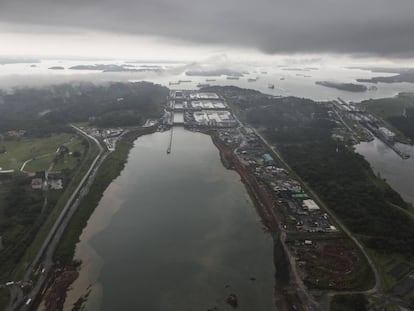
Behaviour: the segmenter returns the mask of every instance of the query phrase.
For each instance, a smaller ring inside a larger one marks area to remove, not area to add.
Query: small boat
[[[248,82],[256,82],[257,80],[257,78],[250,78],[249,77]]]
[[[182,83],[190,83],[193,81],[191,80],[180,80],[177,82]]]
[[[239,77],[233,76],[227,76],[227,80],[239,80]]]
[[[275,88],[274,84],[269,84],[268,87],[270,89],[274,89]]]
[[[204,81],[209,82],[213,82],[217,80],[215,79],[207,79]]]

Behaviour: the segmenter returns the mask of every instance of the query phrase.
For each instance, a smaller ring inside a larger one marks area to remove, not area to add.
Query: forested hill
[[[159,117],[162,112],[162,106],[168,93],[168,89],[159,85],[146,82],[136,83],[112,83],[97,85],[90,83],[69,83],[40,88],[19,88],[10,93],[0,92],[0,132],[24,129],[37,135],[41,135],[70,122],[82,122],[87,121],[91,118],[95,119],[98,125],[107,126],[138,125],[146,118]]]

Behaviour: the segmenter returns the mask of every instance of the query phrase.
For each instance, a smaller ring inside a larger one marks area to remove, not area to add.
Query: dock
[[[172,146],[173,134],[173,128],[175,127],[171,127],[170,132],[170,137],[166,153],[169,154],[171,153]]]

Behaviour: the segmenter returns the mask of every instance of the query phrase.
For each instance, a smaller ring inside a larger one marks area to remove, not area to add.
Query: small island
[[[410,83],[414,83],[414,68],[412,67],[401,68],[385,67],[348,67],[348,69],[353,69],[366,70],[377,73],[383,73],[395,74],[391,76],[380,76],[369,78],[363,78],[357,79],[358,82],[369,83],[404,83],[402,82]]]
[[[213,70],[199,70],[187,71],[185,74],[188,76],[203,76],[207,77],[216,76],[221,76],[223,75],[237,77],[242,77],[244,73],[228,69],[215,69]]]
[[[70,67],[69,69],[74,70],[93,70],[105,72],[144,72],[151,71],[158,72],[162,70],[158,68],[149,68],[151,67],[143,68],[131,68],[130,65],[126,65],[106,64],[97,64],[93,65],[78,65]]]
[[[320,85],[327,87],[334,88],[340,90],[352,92],[363,92],[367,91],[368,88],[364,85],[363,84],[345,83],[341,83],[326,81],[316,81],[315,84]]]
[[[414,69],[413,71],[409,71],[400,73],[397,75],[385,77],[387,76],[383,76],[375,77],[368,79],[357,79],[358,82],[371,83],[400,83],[404,82],[409,83],[414,83]]]

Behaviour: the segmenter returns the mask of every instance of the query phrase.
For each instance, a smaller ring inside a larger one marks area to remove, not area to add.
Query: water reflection
[[[174,132],[173,152],[169,155],[165,153],[170,133],[157,133],[139,138],[131,152],[125,170],[109,187],[84,232],[77,248],[76,257],[89,262],[81,271],[81,277],[76,281],[67,301],[67,308],[92,284],[92,293],[88,303],[88,310],[100,309],[105,310],[206,310],[216,306],[223,310],[232,309],[224,301],[231,292],[239,297],[239,310],[273,310],[274,269],[271,238],[263,231],[253,206],[239,177],[235,172],[226,170],[221,164],[218,153],[209,136],[176,128]],[[97,261],[91,260],[91,256],[100,258],[102,265]],[[101,219],[108,223],[102,231]]]
[[[374,141],[361,143],[355,146],[357,152],[364,156],[371,165],[375,173],[379,173],[381,177],[386,179],[389,184],[397,191],[398,191],[405,200],[413,204],[414,204],[414,148],[413,146],[398,144],[398,148],[411,156],[410,159],[403,160],[392,150],[379,140],[375,139]]]

